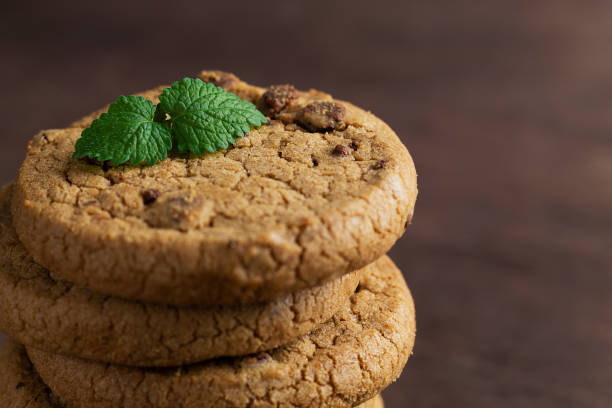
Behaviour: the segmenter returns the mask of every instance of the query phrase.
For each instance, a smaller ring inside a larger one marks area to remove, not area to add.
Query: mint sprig
[[[157,106],[142,97],[130,96],[121,96],[110,106],[108,111],[92,122],[91,126],[83,131],[75,147],[73,158],[89,157],[101,161],[109,160],[115,165],[130,162],[133,166],[146,162],[149,166],[165,159],[174,142],[180,152],[192,152],[199,155],[205,152],[213,152],[219,149],[224,149],[235,142],[236,137],[242,136],[252,128],[266,122],[266,118],[252,103],[242,100],[237,96],[211,84],[198,79],[186,78],[165,89],[159,97],[160,102]],[[166,120],[168,114],[170,119]]]
[[[250,130],[251,126],[258,126],[266,122],[265,116],[255,108],[253,104],[210,83],[206,83],[199,79],[186,78],[182,81],[174,83],[170,88],[165,88],[159,97],[161,109],[170,115],[172,123],[172,128],[178,150],[182,152],[190,151],[201,155],[204,151],[213,152],[219,149],[224,149],[235,142],[235,138],[242,135]]]
[[[100,117],[92,122],[91,126],[83,131],[80,138],[76,143],[73,158],[89,157],[102,162],[109,160],[116,165],[128,162],[135,165],[145,162],[150,166],[166,158],[168,150],[172,148],[172,140],[169,122],[154,122],[154,117],[156,109],[152,102],[142,97],[132,96],[120,96],[109,108],[107,113],[102,113]]]

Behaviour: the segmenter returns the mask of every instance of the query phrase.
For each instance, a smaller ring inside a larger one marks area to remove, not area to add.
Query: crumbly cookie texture
[[[252,102],[271,117],[269,123],[238,139],[232,148],[198,157],[175,155],[151,167],[110,166],[70,159],[81,128],[41,131],[31,142],[16,185],[12,208],[18,236],[35,259],[58,276],[106,295],[177,305],[204,305],[243,303],[270,299],[327,281],[367,265],[388,251],[411,220],[417,193],[416,175],[411,156],[392,130],[374,115],[318,91],[298,92],[276,90],[264,98],[268,90],[244,83],[231,74],[204,71],[201,76]],[[78,122],[85,127],[96,115]],[[159,89],[143,94],[151,99]]]
[[[0,407],[7,408],[69,408],[58,400],[41,380],[33,368],[27,356],[24,347],[10,340],[5,343],[0,351]]]
[[[372,398],[399,376],[412,350],[415,336],[415,318],[412,298],[400,272],[388,257],[383,257],[375,263],[375,269],[363,276],[350,304],[319,329],[287,345],[271,351],[238,358],[214,360],[196,365],[172,369],[141,369],[115,366],[51,354],[28,348],[28,354],[43,379],[56,394],[76,407],[99,408],[124,407],[186,408],[307,407],[352,407]]]
[[[63,403],[54,395],[42,381],[32,366],[23,347],[12,341],[7,341],[0,350],[0,406],[4,408],[72,408],[71,406]],[[380,394],[376,397],[358,406],[357,408],[385,408]]]
[[[174,366],[197,362],[216,357],[242,355],[275,348],[311,331],[331,318],[334,313],[346,304],[357,286],[360,273],[367,273],[371,266],[367,266],[359,272],[353,272],[314,288],[308,288],[269,302],[246,305],[202,308],[184,308],[144,303],[103,296],[52,278],[47,270],[35,263],[18,239],[13,227],[9,208],[11,187],[7,187],[0,194],[0,329],[21,343],[51,352],[118,364],[141,366]]]

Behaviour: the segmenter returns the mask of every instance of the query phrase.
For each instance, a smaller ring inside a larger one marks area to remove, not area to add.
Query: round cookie
[[[415,319],[412,298],[401,274],[389,258],[384,257],[377,261],[369,274],[362,275],[358,289],[345,309],[340,311],[328,322],[315,331],[287,345],[268,352],[238,358],[214,360],[191,366],[171,369],[143,369],[115,366],[51,354],[28,348],[28,354],[43,379],[56,394],[77,408],[111,408],[119,406],[123,408],[189,408],[304,407],[351,407],[372,398],[399,376],[412,350],[415,334]]]
[[[36,264],[19,241],[12,225],[9,206],[12,187],[8,187],[0,193],[0,329],[24,344],[51,352],[125,365],[146,366],[174,366],[197,362],[216,357],[243,355],[277,347],[311,331],[331,318],[336,311],[345,305],[357,286],[359,272],[350,273],[317,287],[304,289],[296,293],[264,303],[203,308],[183,308],[151,304],[103,296],[68,283],[54,280],[44,268]],[[371,267],[366,266],[361,272],[366,274]]]
[[[22,346],[9,340],[4,344],[0,350],[0,407],[7,408],[65,408],[43,383],[34,370]]]
[[[53,395],[34,370],[27,356],[24,347],[8,340],[0,350],[0,406],[4,408],[68,408],[65,404],[61,403],[57,397]],[[374,398],[358,406],[358,408],[385,408],[382,399],[379,395]]]
[[[415,169],[410,155],[393,131],[381,120],[359,108],[318,91],[298,92],[289,86],[262,88],[251,86],[228,74],[202,73],[204,79],[211,80],[255,104],[270,117],[270,122],[238,139],[232,148],[203,156],[173,156],[151,167],[103,166],[71,158],[81,127],[43,131],[31,141],[19,175],[12,207],[15,226],[22,242],[35,259],[58,276],[106,295],[177,305],[207,305],[245,303],[275,298],[331,279],[369,264],[389,250],[411,220],[417,193]],[[85,127],[91,117],[77,123]],[[145,94],[151,98],[157,90]]]

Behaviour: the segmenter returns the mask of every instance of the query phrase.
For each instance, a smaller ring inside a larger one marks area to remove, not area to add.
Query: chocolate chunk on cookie
[[[207,226],[214,215],[214,203],[205,199],[204,197],[196,192],[187,190],[164,195],[157,198],[148,210],[145,216],[146,221],[151,227],[175,229],[182,231],[197,230]]]
[[[346,108],[341,104],[337,102],[324,101],[320,102],[314,102],[307,105],[303,108],[298,117],[298,123],[308,129],[314,132],[332,130],[343,130],[346,126],[344,120],[346,113]]]
[[[298,98],[298,91],[292,85],[286,84],[288,85],[276,85],[269,87],[267,91],[262,95],[263,109],[264,113],[273,117],[284,109],[290,103]]]
[[[358,291],[353,295],[350,304],[317,330],[287,345],[259,355],[209,361],[197,365],[168,369],[141,369],[116,366],[56,355],[29,348],[28,354],[43,379],[56,394],[76,408],[96,407],[101,408],[140,408],[145,406],[156,408],[212,407],[220,408],[275,407],[352,407],[373,398],[399,375],[412,350],[415,332],[415,319],[412,299],[400,272],[388,257],[383,257],[375,263],[372,271],[361,278]],[[92,389],[91,384],[99,385]]]
[[[219,87],[223,88],[227,90],[230,89],[231,85],[239,81],[239,79],[234,74],[222,71],[208,71],[200,76],[200,80],[201,79],[205,82],[210,82]]]
[[[159,197],[160,194],[158,190],[154,189],[148,189],[144,191],[143,191],[142,195],[144,204],[147,205],[153,204]]]
[[[255,353],[277,347],[311,331],[331,318],[335,312],[344,307],[357,286],[360,273],[368,273],[371,265],[358,272],[350,273],[317,287],[305,289],[271,301],[246,305],[200,308],[185,308],[150,304],[99,295],[87,289],[53,279],[47,270],[36,264],[19,241],[12,225],[9,207],[11,187],[0,192],[0,329],[22,343],[51,352],[118,364],[137,366],[170,366],[197,362],[221,356],[232,356]]]
[[[343,145],[336,145],[332,151],[332,154],[336,156],[349,156],[350,154],[349,148]]]
[[[106,295],[182,306],[247,303],[272,299],[333,279],[367,265],[387,252],[404,231],[406,222],[412,215],[417,193],[415,169],[410,155],[393,131],[381,120],[347,102],[336,101],[328,94],[312,90],[299,93],[273,120],[241,137],[229,149],[201,156],[173,156],[151,167],[106,167],[83,160],[73,160],[74,145],[83,128],[52,129],[31,141],[16,184],[12,208],[17,233],[28,251],[54,275]],[[267,90],[234,79],[226,84],[228,90],[260,106]],[[210,71],[200,74],[204,78],[230,77]],[[159,89],[143,94],[153,100]],[[78,126],[88,126],[85,119]]]

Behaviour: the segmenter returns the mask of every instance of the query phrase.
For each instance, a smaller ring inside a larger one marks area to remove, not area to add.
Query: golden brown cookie
[[[297,92],[285,85],[268,90],[246,84],[229,74],[205,72],[202,76],[253,102],[272,119],[238,140],[232,148],[198,157],[174,156],[151,167],[108,167],[70,159],[82,129],[73,128],[43,131],[31,141],[19,175],[12,207],[15,225],[22,242],[37,261],[62,278],[104,294],[146,301],[180,305],[205,305],[243,303],[271,299],[332,279],[370,263],[385,253],[402,234],[412,215],[417,194],[415,169],[409,153],[392,130],[373,114],[318,91]],[[93,116],[78,123],[85,127]],[[157,91],[145,93],[151,98]]]
[[[0,350],[0,407],[5,408],[65,408],[42,382],[34,370],[25,352],[24,347],[10,340],[4,344]]]
[[[0,350],[0,407],[5,408],[68,408],[70,407],[60,402],[57,397],[53,395],[34,370],[27,356],[24,347],[9,340]],[[358,408],[384,408],[382,399],[379,395],[374,398],[358,406]]]
[[[44,268],[36,264],[19,241],[12,225],[9,206],[12,187],[8,187],[0,193],[0,328],[21,343],[52,352],[125,365],[150,366],[168,366],[193,363],[220,356],[232,356],[248,354],[277,347],[311,331],[327,320],[348,301],[358,284],[358,271],[348,274],[317,287],[304,289],[294,294],[263,303],[244,305],[201,308],[184,308],[150,304],[99,295],[87,289],[76,287],[69,283],[54,280]],[[366,266],[362,271],[367,274],[370,267]]]
[[[369,274],[362,275],[359,286],[349,305],[321,328],[287,345],[274,350],[244,357],[213,360],[196,365],[170,369],[144,369],[115,366],[47,353],[28,348],[28,354],[43,379],[56,394],[76,407],[99,408],[140,408],[144,407],[171,408],[286,407],[351,407],[372,398],[399,376],[412,350],[415,334],[415,319],[412,298],[400,272],[388,257],[384,257],[377,261]]]

